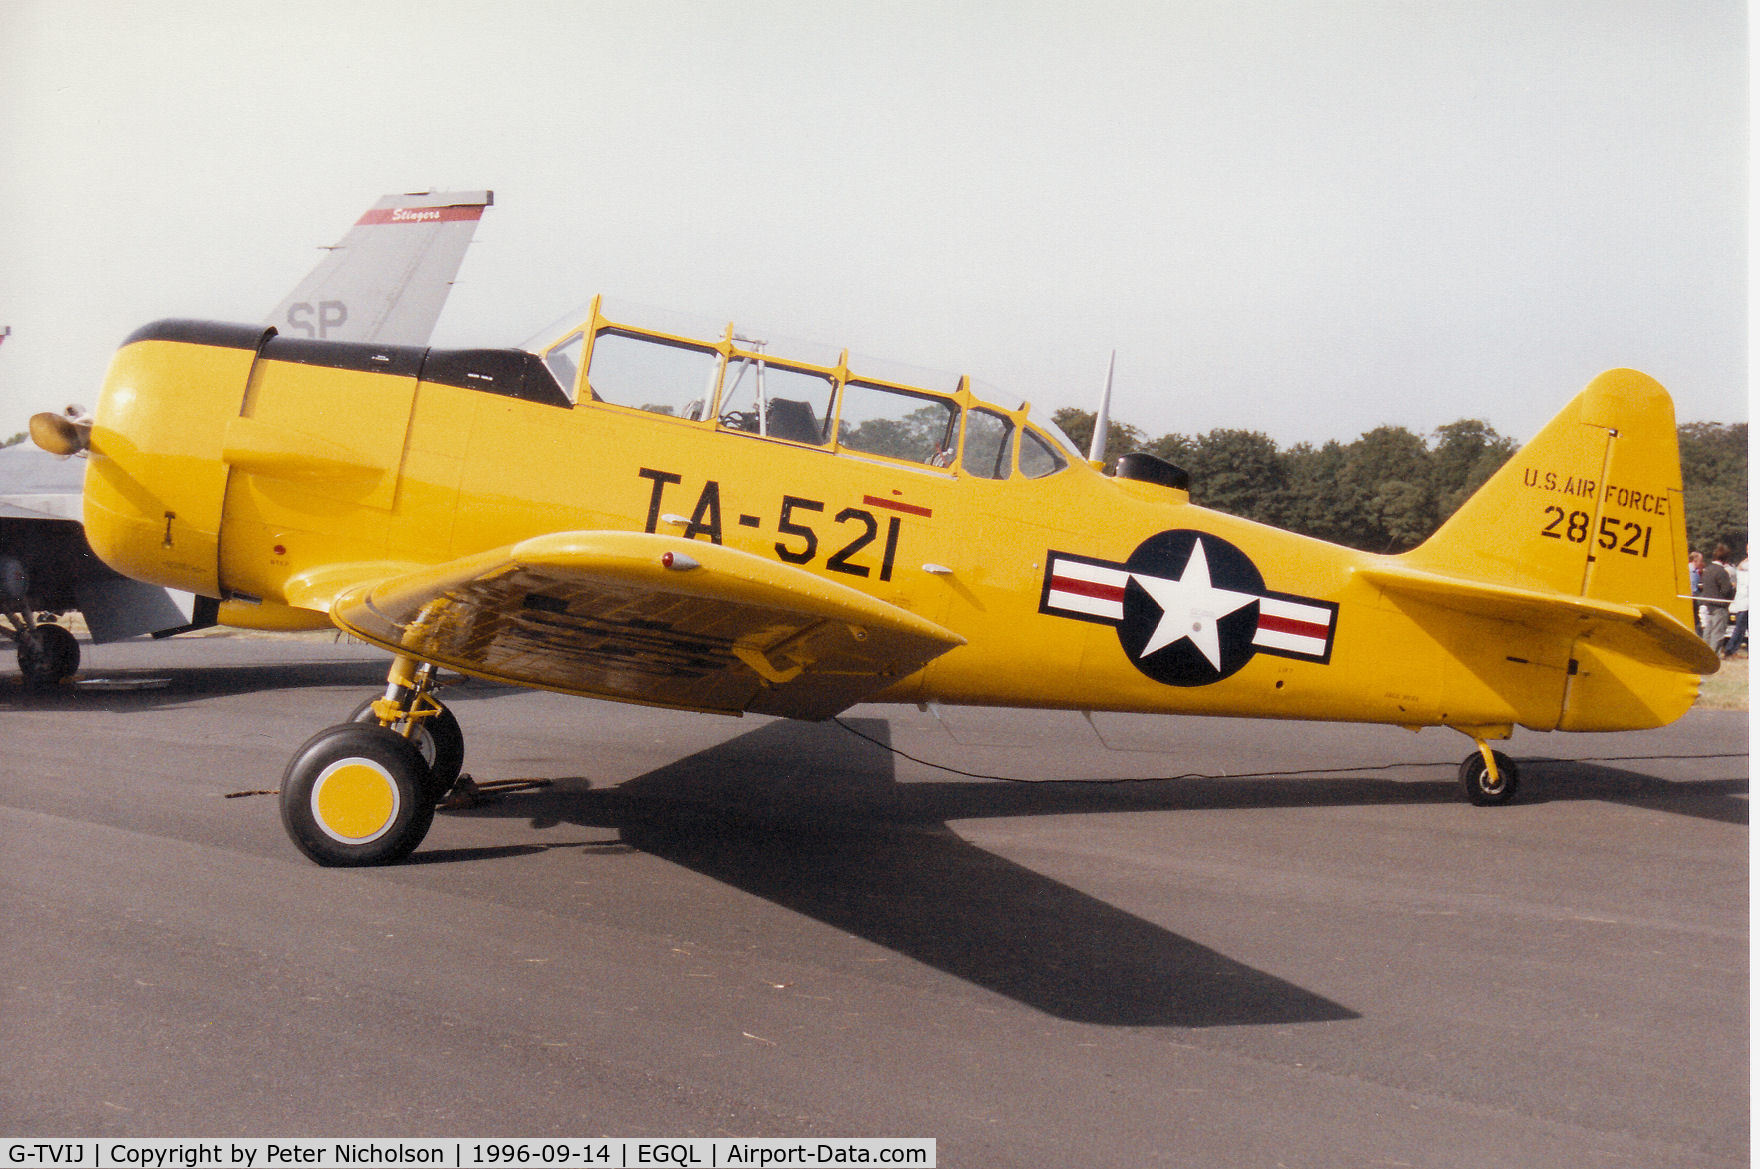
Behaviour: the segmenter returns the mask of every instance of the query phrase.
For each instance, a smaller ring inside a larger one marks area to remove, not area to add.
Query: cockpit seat
[[[800,400],[776,398],[770,400],[767,421],[768,436],[806,443],[819,444],[825,439],[810,403]]]

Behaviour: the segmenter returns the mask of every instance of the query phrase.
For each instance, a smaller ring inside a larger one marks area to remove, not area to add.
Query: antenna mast
[[[1091,462],[1098,463],[1103,460],[1109,428],[1109,409],[1116,356],[1116,348],[1110,354],[1106,377],[1096,416],[1088,457]]]

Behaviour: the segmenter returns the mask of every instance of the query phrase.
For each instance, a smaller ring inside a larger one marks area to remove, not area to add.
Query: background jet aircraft
[[[81,492],[86,464],[24,444],[0,450],[0,631],[13,638],[27,685],[52,684],[78,669],[79,645],[70,631],[38,616],[81,611],[94,643],[151,633],[161,636],[222,622],[250,624],[248,612],[235,614],[211,600],[128,579],[107,568],[91,551],[81,525]],[[281,334],[325,340],[424,345],[442,310],[478,221],[494,195],[485,190],[387,195],[375,203],[267,319]],[[69,407],[61,425],[75,437],[87,426],[78,407]]]
[[[281,334],[326,340],[425,345],[446,301],[466,249],[485,208],[492,205],[493,191],[387,195],[374,205],[267,319]]]

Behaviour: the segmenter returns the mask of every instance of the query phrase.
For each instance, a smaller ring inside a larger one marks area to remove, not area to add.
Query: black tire
[[[1506,804],[1514,799],[1519,787],[1519,769],[1513,760],[1501,752],[1492,752],[1498,774],[1498,782],[1493,784],[1481,753],[1475,750],[1461,764],[1459,774],[1461,784],[1468,801],[1479,806],[1492,806]]]
[[[414,730],[407,737],[428,765],[431,798],[436,805],[450,792],[462,771],[465,750],[461,727],[450,710],[443,706],[439,714],[418,720]],[[349,716],[348,722],[377,724],[377,719],[371,710],[376,699],[369,699],[356,706]],[[394,728],[401,733],[401,724]]]
[[[43,688],[57,684],[77,671],[80,658],[79,642],[71,631],[56,624],[40,624],[20,635],[17,646],[19,665],[26,687]]]
[[[283,825],[295,845],[310,859],[324,866],[361,866],[391,864],[406,858],[422,841],[433,822],[435,803],[428,795],[428,767],[415,746],[396,732],[374,724],[347,723],[324,729],[301,746],[288,765],[281,785],[280,806]]]

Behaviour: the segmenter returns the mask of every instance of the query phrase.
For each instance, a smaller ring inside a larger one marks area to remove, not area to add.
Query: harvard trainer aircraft
[[[63,416],[39,415],[32,425],[39,444],[64,460],[24,446],[0,450],[0,634],[15,641],[22,678],[28,686],[48,686],[74,674],[79,664],[79,644],[67,627],[38,619],[38,615],[80,611],[93,641],[101,643],[149,633],[159,636],[230,622],[232,606],[119,576],[92,555],[80,525],[84,465],[65,459],[83,446],[90,421],[78,407],[69,407]],[[484,191],[387,194],[370,208],[270,316],[269,321],[287,332],[341,341],[425,344],[440,314],[477,223],[494,194]]]
[[[266,626],[335,625],[394,654],[385,694],[299,747],[282,778],[281,817],[296,846],[322,865],[395,862],[418,846],[464,758],[459,723],[435,696],[435,668],[560,692],[687,710],[825,719],[859,702],[945,703],[1450,726],[1475,742],[1460,777],[1474,803],[1501,804],[1516,792],[1516,765],[1489,745],[1513,729],[1600,731],[1656,727],[1680,716],[1718,660],[1691,630],[1673,403],[1652,379],[1627,369],[1599,375],[1422,547],[1402,556],[1367,555],[1194,505],[1183,472],[1146,454],[1126,455],[1110,477],[1052,428],[960,379],[900,376],[842,354],[811,357],[725,329],[695,338],[594,301],[585,319],[533,353],[328,343],[257,326],[168,320],[143,327],[115,355],[91,428],[84,517],[93,548],[120,572],[257,611]]]

